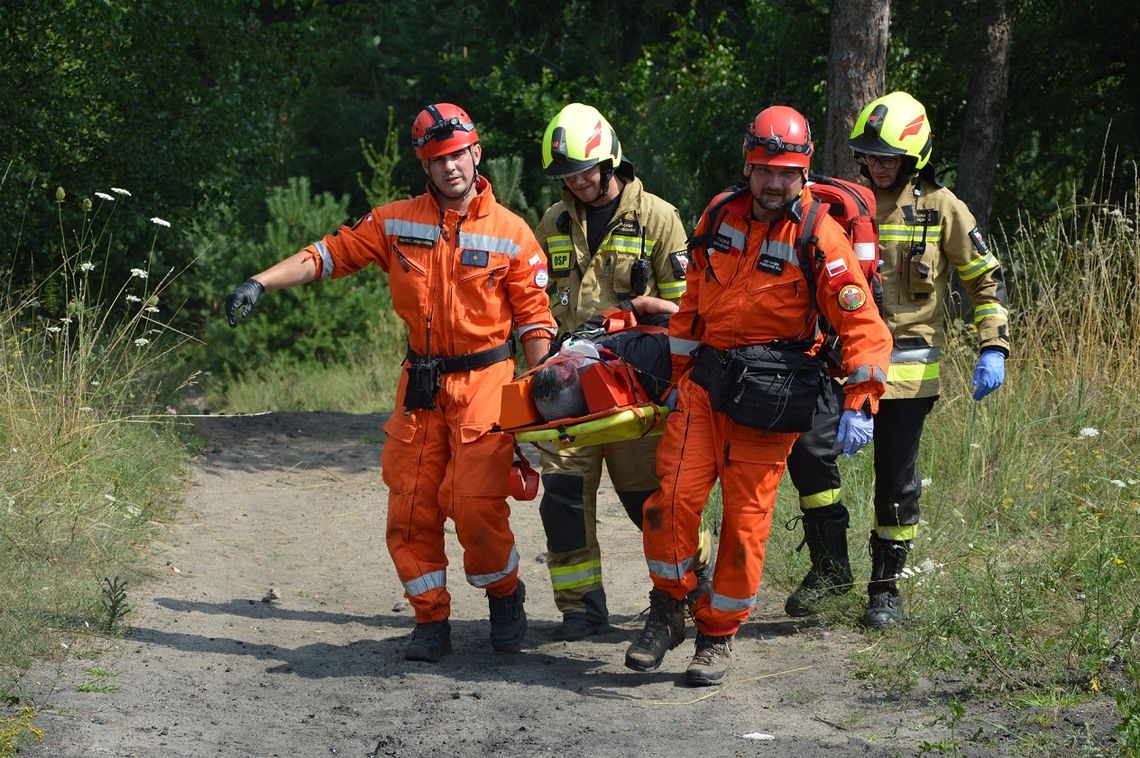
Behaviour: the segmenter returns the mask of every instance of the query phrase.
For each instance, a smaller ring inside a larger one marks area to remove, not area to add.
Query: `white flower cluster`
[[[1099,436],[1100,433],[1098,429],[1091,427],[1086,427],[1079,430],[1078,436],[1084,438],[1093,438]]]

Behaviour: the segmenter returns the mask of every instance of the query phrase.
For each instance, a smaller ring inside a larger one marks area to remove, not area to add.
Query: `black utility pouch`
[[[691,378],[708,391],[712,409],[725,413],[736,423],[773,432],[802,432],[811,428],[820,395],[827,387],[828,379],[824,361],[796,350],[772,346],[755,346],[722,351],[701,347]]]
[[[408,378],[404,401],[405,412],[421,409],[432,410],[436,409],[435,395],[440,385],[441,369],[441,359],[433,358],[417,358],[409,361],[406,367]]]

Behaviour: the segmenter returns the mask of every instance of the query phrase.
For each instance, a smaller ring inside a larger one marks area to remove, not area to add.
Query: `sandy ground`
[[[437,664],[404,661],[402,651],[414,622],[383,542],[385,490],[378,472],[382,417],[324,413],[282,413],[238,418],[206,418],[198,424],[207,444],[191,470],[186,507],[150,556],[159,579],[131,590],[130,634],[109,642],[98,657],[81,656],[32,670],[24,683],[40,704],[44,741],[20,754],[56,758],[99,756],[529,756],[856,756],[917,755],[922,743],[947,737],[941,714],[919,696],[887,701],[852,679],[848,657],[874,643],[871,637],[794,622],[782,613],[783,593],[762,587],[756,611],[739,635],[730,683],[715,689],[690,689],[681,680],[693,640],[671,652],[659,672],[637,673],[623,667],[624,650],[639,629],[649,587],[638,535],[609,489],[599,508],[609,604],[617,626],[610,634],[571,644],[549,639],[558,618],[542,558],[545,544],[536,502],[511,503],[530,623],[525,650],[517,655],[496,655],[488,646],[487,602],[482,593],[463,583],[457,541],[450,535],[454,654]],[[80,692],[79,684],[93,679],[91,667],[110,672],[115,692]]]

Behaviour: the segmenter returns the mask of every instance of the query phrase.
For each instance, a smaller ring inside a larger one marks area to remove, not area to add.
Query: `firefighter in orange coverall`
[[[785,106],[773,106],[757,114],[744,140],[744,169],[749,189],[728,203],[712,202],[699,221],[691,241],[687,288],[669,329],[674,377],[679,377],[677,412],[670,415],[656,461],[662,487],[646,502],[643,528],[645,553],[653,586],[645,628],[626,653],[626,666],[643,671],[657,669],[667,651],[685,640],[684,603],[697,581],[693,570],[698,526],[709,493],[718,478],[723,492],[723,523],[711,594],[700,597],[692,610],[697,628],[696,652],[684,676],[693,685],[719,684],[731,666],[731,639],[750,613],[758,589],[777,488],[789,451],[799,432],[808,429],[819,393],[827,386],[817,315],[821,310],[839,334],[848,375],[838,435],[850,456],[869,441],[891,349],[890,334],[880,318],[852,247],[838,224],[825,213],[816,229],[817,242],[807,248],[811,261],[801,261],[800,226],[813,200],[805,185],[813,149],[808,124],[801,114]]]
[[[435,662],[451,650],[444,530],[445,518],[451,518],[464,552],[464,569],[468,583],[486,592],[490,607],[492,647],[499,652],[519,651],[526,631],[525,587],[517,575],[519,556],[508,520],[507,481],[513,450],[512,438],[490,430],[498,420],[502,387],[514,374],[512,328],[522,342],[528,363],[535,364],[547,353],[555,328],[545,291],[548,275],[542,250],[525,222],[496,202],[489,182],[477,172],[482,149],[471,118],[458,106],[440,102],[421,111],[412,125],[412,143],[429,181],[425,194],[376,207],[350,228],[345,226],[245,282],[227,298],[226,309],[231,324],[249,313],[263,292],[350,274],[374,263],[388,273],[393,307],[408,326],[408,347],[393,413],[384,428],[387,435],[382,458],[383,480],[389,489],[386,543],[415,614],[416,626],[405,653],[406,659]]]

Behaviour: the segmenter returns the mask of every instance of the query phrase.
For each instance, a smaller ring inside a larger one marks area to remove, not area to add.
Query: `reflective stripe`
[[[565,272],[571,270],[574,257],[574,250],[571,238],[567,235],[553,235],[547,238],[547,245],[551,261],[551,266],[554,272]]]
[[[778,259],[792,264],[799,265],[799,261],[798,256],[794,247],[788,243],[776,240],[765,239],[761,246],[760,255]]]
[[[732,247],[740,250],[744,250],[745,238],[744,230],[740,230],[730,224],[726,218],[721,224],[717,231],[717,235],[722,235],[728,238]]]
[[[690,340],[669,336],[670,351],[672,355],[691,357],[700,346],[700,342],[696,340]]]
[[[640,237],[618,236],[611,236],[599,250],[599,252],[612,251],[622,254],[636,255],[640,255],[642,247]],[[648,243],[646,248],[648,252]]]
[[[519,562],[519,555],[515,546],[512,546],[507,565],[502,571],[490,574],[478,575],[467,575],[467,580],[469,584],[478,587],[486,587],[508,576],[516,570]]]
[[[555,591],[573,589],[593,585],[601,582],[602,575],[600,558],[565,567],[550,567],[550,573],[552,586]]]
[[[330,279],[334,270],[334,263],[326,245],[323,241],[317,241],[314,245],[320,257],[322,266],[321,271],[321,279]]]
[[[898,348],[892,350],[890,359],[892,364],[897,363],[937,363],[940,359],[941,348],[936,347],[931,347],[927,348],[908,348],[904,349]]]
[[[888,381],[879,367],[865,366],[861,366],[847,378],[848,384],[855,384],[872,380],[872,379],[884,382]]]
[[[406,593],[410,596],[417,596],[434,589],[442,588],[446,586],[446,569],[430,572],[414,579],[403,583]]]
[[[993,253],[988,253],[982,257],[970,262],[964,266],[956,267],[957,273],[962,281],[968,281],[976,278],[987,272],[996,268],[1000,265]]]
[[[892,364],[888,367],[887,382],[894,382],[923,381],[938,378],[940,374],[940,363],[922,364]]]
[[[826,490],[805,496],[801,495],[800,500],[800,505],[802,509],[809,509],[829,506],[841,502],[841,488]]]
[[[857,258],[861,261],[872,261],[876,259],[877,247],[876,243],[866,242],[856,242],[853,246]]]
[[[474,234],[461,231],[459,237],[460,246],[467,249],[482,250],[492,253],[505,254],[512,259],[521,251],[521,247],[514,239],[481,234]]]
[[[723,611],[742,611],[751,609],[755,603],[755,597],[745,598],[736,598],[723,595],[713,592],[711,595],[711,608]]]
[[[661,297],[667,299],[675,299],[683,295],[687,288],[686,282],[682,280],[670,282],[659,283],[658,287]]]
[[[392,218],[385,220],[385,232],[390,236],[405,236],[431,240],[434,244],[439,238],[440,230],[438,226],[415,222],[403,219]]]
[[[1008,320],[1008,311],[1006,307],[999,303],[991,303],[977,306],[975,309],[974,322],[976,324],[985,319],[991,317],[996,317]]]
[[[525,334],[536,329],[541,329],[547,331],[552,338],[556,335],[555,330],[545,325],[529,325],[517,328],[517,333],[520,338]]]
[[[694,562],[694,558],[690,557],[679,563],[670,563],[652,560],[647,558],[647,564],[651,575],[659,577],[663,579],[674,581],[680,581],[681,579],[692,566]]]
[[[918,525],[889,526],[876,526],[874,530],[877,536],[881,539],[899,542],[904,542],[913,541],[917,535]]]
[[[942,226],[924,227],[901,224],[887,224],[879,227],[879,236],[880,242],[902,242],[921,241],[924,233],[926,243],[936,243],[940,242]]]

